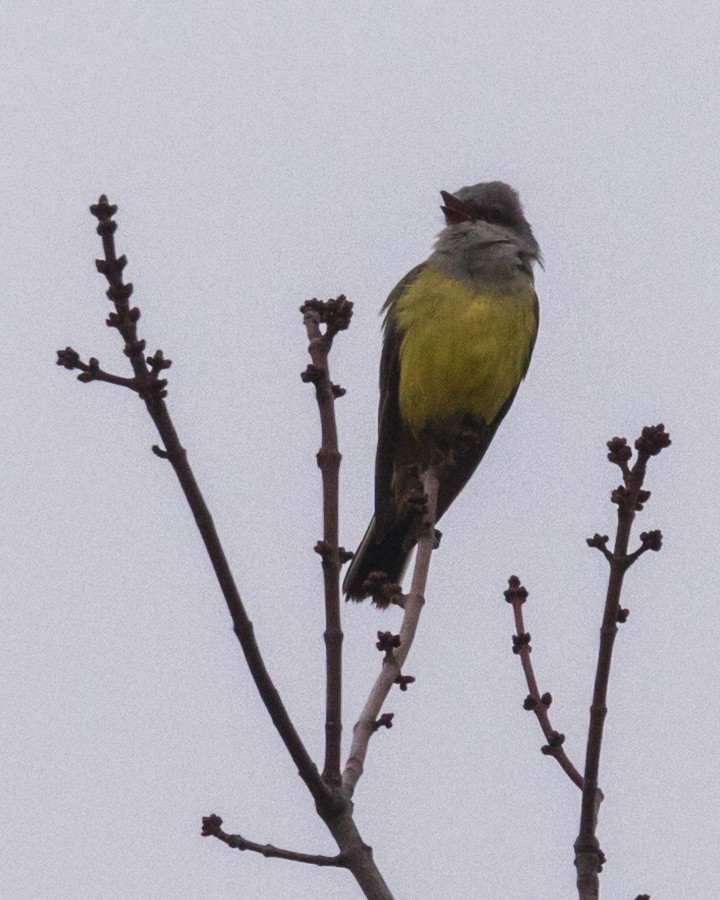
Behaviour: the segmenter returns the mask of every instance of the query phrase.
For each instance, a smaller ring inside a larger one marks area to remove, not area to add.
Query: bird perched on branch
[[[446,223],[429,258],[409,272],[391,292],[384,306],[384,339],[380,370],[379,428],[375,480],[375,514],[345,576],[343,589],[348,599],[361,600],[371,595],[378,605],[388,605],[367,580],[372,573],[383,572],[388,583],[400,583],[414,545],[413,493],[417,502],[418,474],[441,458],[437,519],[443,515],[478,466],[527,372],[538,329],[539,313],[532,264],[542,261],[540,251],[514,189],[498,181],[464,187],[455,193],[441,192]]]

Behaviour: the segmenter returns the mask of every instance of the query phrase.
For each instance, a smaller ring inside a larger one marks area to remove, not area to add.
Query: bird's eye
[[[491,206],[483,209],[480,214],[480,218],[492,224],[496,224],[510,226],[512,223],[506,211],[499,207],[495,206]]]

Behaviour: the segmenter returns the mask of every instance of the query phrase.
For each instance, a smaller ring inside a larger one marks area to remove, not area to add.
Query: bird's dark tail
[[[409,523],[401,520],[395,523],[381,541],[376,540],[376,525],[374,516],[364,537],[353,558],[343,583],[343,591],[349,600],[360,601],[369,596],[370,592],[362,587],[372,572],[384,572],[390,584],[401,583],[413,549],[405,549]],[[383,603],[376,596],[373,601],[379,606],[387,606],[390,601]]]

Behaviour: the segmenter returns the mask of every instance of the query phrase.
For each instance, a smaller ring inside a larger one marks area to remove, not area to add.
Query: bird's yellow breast
[[[401,338],[400,359],[399,407],[401,417],[416,435],[429,423],[440,423],[453,415],[471,413],[491,423],[526,374],[537,329],[535,293],[530,278],[519,273],[517,280],[478,292],[470,283],[450,278],[428,267],[405,290],[396,302],[393,317]]]

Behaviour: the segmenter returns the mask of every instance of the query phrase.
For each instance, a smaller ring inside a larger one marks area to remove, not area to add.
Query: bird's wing
[[[534,299],[533,313],[535,320],[535,331],[530,344],[528,356],[528,368],[530,362],[536,341],[539,329],[539,320],[540,314],[538,297],[535,292]],[[527,372],[527,367],[526,369],[525,375]]]
[[[397,517],[393,487],[394,463],[402,432],[402,425],[399,412],[399,403],[400,345],[402,337],[396,326],[393,310],[393,306],[405,290],[419,275],[426,264],[422,263],[410,271],[392,290],[381,311],[385,312],[383,346],[380,367],[380,398],[378,418],[378,440],[375,477],[375,507],[376,527],[375,540],[381,541]]]

